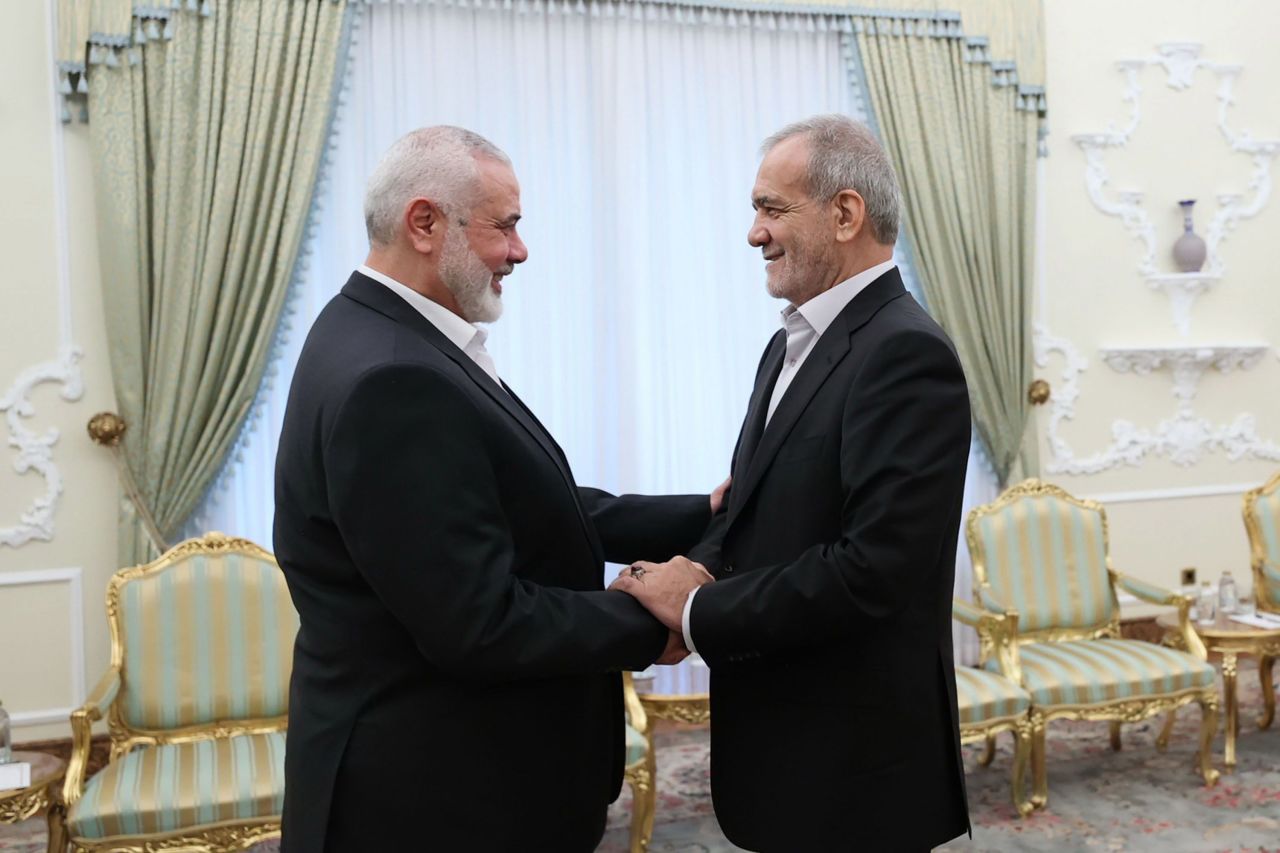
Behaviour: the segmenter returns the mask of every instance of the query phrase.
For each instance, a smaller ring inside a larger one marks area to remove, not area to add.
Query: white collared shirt
[[[468,322],[453,312],[387,275],[362,264],[356,271],[382,284],[405,300],[476,364],[502,388],[502,384],[493,361],[484,346],[488,332]]]
[[[797,373],[821,336],[854,297],[882,275],[895,267],[895,262],[891,259],[860,272],[798,306],[788,305],[781,313],[782,324],[787,336],[786,352],[781,370],[774,387],[766,417],[768,423]]]
[[[787,335],[786,351],[783,364],[773,390],[766,416],[767,425],[794,378],[821,336],[851,301],[871,283],[896,266],[895,262],[891,259],[860,272],[798,306],[788,305],[781,313],[782,323]],[[682,633],[685,646],[692,653],[697,653],[690,634],[690,619],[692,603],[698,589],[694,588],[686,600],[682,615]]]

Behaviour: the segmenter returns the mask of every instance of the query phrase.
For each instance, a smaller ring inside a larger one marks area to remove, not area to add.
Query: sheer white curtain
[[[954,595],[967,601],[973,601],[972,563],[966,537],[964,520],[973,507],[993,501],[999,493],[997,476],[980,441],[976,437],[972,440],[966,475],[962,522],[957,550],[957,560],[954,589]],[[979,646],[977,635],[974,629],[952,620],[954,655],[957,663],[972,665],[978,662]]]
[[[258,420],[201,513],[190,523],[191,530],[218,529],[271,543],[273,462],[289,379],[307,327],[367,252],[361,209],[365,179],[391,141],[412,128],[444,122],[469,127],[489,137],[511,156],[522,185],[523,235],[531,256],[507,281],[504,316],[492,328],[488,346],[500,373],[565,447],[579,482],[613,490],[655,493],[709,490],[723,479],[762,348],[778,326],[779,303],[766,296],[760,254],[745,242],[752,214],[749,198],[761,139],[791,120],[822,112],[860,113],[837,31],[803,16],[740,15],[676,20],[670,8],[594,4],[581,10],[525,2],[523,11],[443,5],[375,5],[361,9],[325,178],[316,196],[320,208],[286,339]],[[660,671],[655,690],[680,692],[701,687],[705,673],[684,667]]]

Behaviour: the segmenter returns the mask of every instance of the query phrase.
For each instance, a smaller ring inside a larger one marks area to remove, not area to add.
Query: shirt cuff
[[[691,608],[694,597],[699,588],[694,588],[689,594],[686,600],[683,610],[681,624],[683,637],[683,641],[687,650],[692,654],[696,654],[697,650],[694,646],[691,636],[690,627],[690,620]]]

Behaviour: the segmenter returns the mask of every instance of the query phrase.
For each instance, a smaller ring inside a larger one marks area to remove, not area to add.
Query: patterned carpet
[[[976,765],[979,744],[965,749],[974,836],[947,844],[946,851],[1223,851],[1280,852],[1280,722],[1269,731],[1258,731],[1254,722],[1262,706],[1255,668],[1241,663],[1241,729],[1236,773],[1224,776],[1215,789],[1204,789],[1193,771],[1199,713],[1196,708],[1182,710],[1166,753],[1153,748],[1160,720],[1124,726],[1124,750],[1111,753],[1106,723],[1051,723],[1049,742],[1050,801],[1048,809],[1018,820],[1007,797],[1012,742],[1002,735],[996,759],[988,769]],[[659,800],[652,849],[656,853],[721,853],[738,850],[721,835],[711,809],[705,728],[671,727],[658,729]],[[44,850],[44,828],[40,820],[0,829],[0,850],[33,853]],[[613,806],[600,853],[627,851],[631,801],[627,789]],[[275,853],[275,843],[254,847],[254,853]],[[1215,744],[1215,757],[1221,762],[1222,735]]]

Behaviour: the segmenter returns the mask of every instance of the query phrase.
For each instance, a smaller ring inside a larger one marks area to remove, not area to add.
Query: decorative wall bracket
[[[1091,201],[1102,213],[1119,219],[1125,229],[1143,244],[1138,269],[1152,288],[1164,291],[1171,297],[1175,325],[1182,336],[1189,334],[1191,307],[1196,297],[1207,290],[1223,274],[1225,267],[1219,250],[1222,240],[1243,220],[1256,216],[1268,201],[1272,190],[1271,162],[1280,151],[1280,140],[1255,140],[1247,130],[1237,131],[1228,124],[1228,109],[1234,102],[1233,85],[1243,66],[1208,62],[1200,57],[1202,46],[1196,43],[1180,42],[1157,45],[1155,56],[1119,61],[1116,68],[1124,75],[1125,88],[1120,98],[1129,106],[1129,117],[1123,128],[1110,123],[1105,131],[1073,135],[1072,140],[1084,151],[1086,167],[1086,187]],[[1243,193],[1218,193],[1218,207],[1206,231],[1207,259],[1203,273],[1186,274],[1195,278],[1183,278],[1161,273],[1155,262],[1155,228],[1142,204],[1143,192],[1133,188],[1107,193],[1112,180],[1104,157],[1106,150],[1125,147],[1141,122],[1141,95],[1140,71],[1159,65],[1166,73],[1168,87],[1181,92],[1193,86],[1197,71],[1208,70],[1217,77],[1218,127],[1231,151],[1252,157],[1253,169],[1248,186],[1251,196],[1246,200]]]
[[[1201,272],[1147,275],[1146,280],[1151,289],[1163,292],[1169,297],[1172,309],[1174,326],[1184,338],[1190,331],[1191,311],[1196,297],[1212,288],[1221,278],[1220,274]]]
[[[40,435],[27,429],[22,419],[31,417],[35,411],[30,399],[31,390],[45,382],[61,383],[60,397],[68,401],[79,400],[83,394],[82,378],[78,363],[82,353],[74,346],[63,347],[56,359],[30,367],[19,374],[14,384],[0,400],[0,412],[4,413],[9,445],[17,450],[12,466],[19,476],[33,470],[45,480],[45,493],[34,500],[29,509],[21,514],[18,525],[0,528],[0,545],[18,547],[33,539],[52,540],[54,509],[63,489],[61,476],[53,460],[53,447],[59,437],[59,430],[50,428]]]
[[[1253,414],[1242,413],[1228,424],[1214,424],[1194,412],[1193,403],[1201,377],[1211,369],[1221,373],[1249,369],[1259,364],[1269,350],[1267,345],[1233,345],[1186,347],[1118,347],[1101,349],[1102,360],[1115,371],[1146,375],[1158,370],[1170,370],[1177,407],[1174,417],[1160,421],[1154,430],[1142,428],[1123,418],[1112,423],[1110,446],[1101,451],[1079,459],[1059,431],[1062,421],[1074,418],[1079,376],[1088,364],[1068,341],[1050,336],[1042,327],[1037,327],[1036,360],[1039,367],[1046,367],[1049,353],[1061,352],[1066,360],[1059,391],[1054,397],[1048,433],[1053,459],[1046,467],[1049,473],[1092,474],[1123,465],[1137,466],[1149,455],[1164,457],[1183,467],[1197,463],[1206,453],[1221,451],[1233,462],[1246,457],[1276,461],[1280,460],[1280,445],[1260,438]]]

